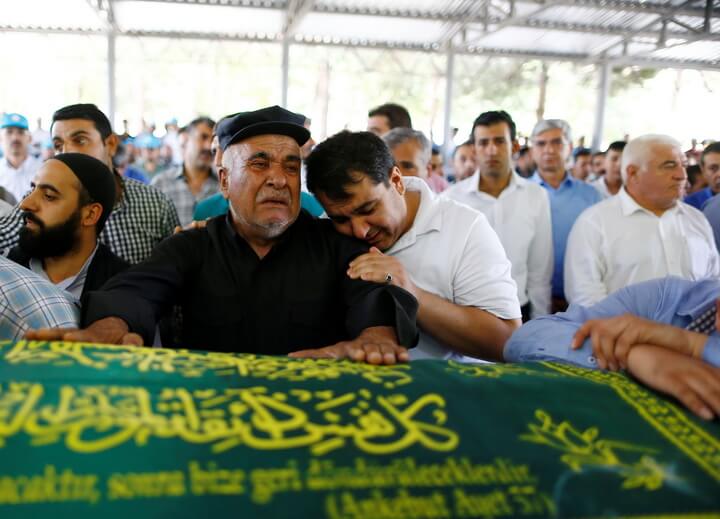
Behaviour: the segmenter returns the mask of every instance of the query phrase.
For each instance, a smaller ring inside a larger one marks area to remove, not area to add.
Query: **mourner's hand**
[[[632,349],[628,356],[628,371],[637,379],[651,388],[674,397],[695,414],[704,419],[709,420],[720,415],[720,370],[700,360],[661,347],[641,345]]]
[[[392,256],[386,256],[380,250],[375,247],[371,247],[369,252],[358,257],[351,261],[347,273],[351,279],[360,279],[367,281],[384,284],[392,284],[400,287],[406,290],[417,298],[417,288],[410,278],[401,262],[396,258]]]
[[[107,344],[115,344],[134,345],[139,346],[143,345],[143,340],[141,336],[135,333],[130,333],[127,324],[121,319],[114,317],[108,317],[95,322],[85,329],[72,329],[50,328],[34,330],[28,330],[24,337],[29,340],[54,340],[74,342],[83,342]]]
[[[295,358],[322,358],[349,359],[359,362],[364,362],[377,365],[382,364],[389,365],[409,361],[409,355],[406,348],[398,345],[394,328],[382,326],[366,328],[356,339],[337,343],[333,345],[322,348],[303,350],[290,353],[289,356]]]
[[[605,319],[589,320],[578,329],[574,336],[571,347],[577,350],[589,336],[592,344],[593,352],[600,368],[614,370],[627,368],[627,361],[630,350],[638,345],[646,345],[657,346],[671,349],[688,356],[700,358],[708,336],[669,325],[659,323],[629,314]]]
[[[174,230],[174,234],[176,234],[188,230],[195,229],[199,229],[203,228],[207,226],[207,220],[203,220],[197,221],[193,220],[192,222],[183,227],[177,225]]]

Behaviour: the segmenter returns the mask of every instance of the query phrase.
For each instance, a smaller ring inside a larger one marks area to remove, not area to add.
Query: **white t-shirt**
[[[407,190],[420,192],[420,203],[413,225],[386,253],[399,258],[415,284],[420,288],[458,305],[478,307],[502,319],[516,319],[521,317],[516,285],[511,276],[511,265],[499,240],[484,215],[468,207],[446,198],[438,198],[424,181],[417,177],[402,177]],[[464,356],[439,343],[435,338],[421,331],[419,345],[410,351],[411,360],[427,358],[465,360]]]
[[[532,318],[551,312],[551,281],[553,270],[553,252],[552,229],[549,198],[546,190],[536,183],[530,182],[512,172],[508,185],[497,198],[478,190],[480,175],[477,171],[474,175],[448,188],[442,195],[467,205],[483,213],[492,227],[496,232],[512,264],[512,276],[517,285],[519,301],[521,305],[531,302]]]
[[[579,216],[569,235],[564,267],[565,291],[568,301],[588,306],[599,301],[612,292],[631,284],[671,275],[690,280],[699,280],[720,275],[720,262],[711,227],[702,212],[682,202],[659,217],[641,206],[622,188],[618,194],[587,209]]]
[[[31,189],[30,185],[41,164],[40,160],[28,155],[25,161],[16,169],[8,162],[7,157],[0,159],[0,185],[12,194],[19,203],[23,198]]]
[[[605,177],[604,175],[589,183],[601,194],[602,199],[606,199],[615,196],[609,190],[605,181]]]

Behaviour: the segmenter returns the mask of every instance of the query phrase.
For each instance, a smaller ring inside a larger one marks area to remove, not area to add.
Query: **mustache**
[[[274,190],[266,189],[259,192],[256,198],[256,202],[259,203],[272,200],[273,201],[280,201],[289,205],[291,201],[291,197],[289,192],[285,190]]]
[[[22,211],[21,216],[25,224],[29,223],[27,222],[32,222],[36,224],[43,230],[45,226],[44,222],[37,217],[32,213],[27,211]]]

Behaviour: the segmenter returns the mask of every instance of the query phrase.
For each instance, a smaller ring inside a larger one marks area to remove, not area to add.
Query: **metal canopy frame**
[[[98,28],[1,25],[0,32],[37,32],[42,33],[101,34],[107,36],[108,109],[112,116],[115,110],[115,41],[118,36],[154,37],[278,43],[282,46],[281,89],[281,104],[286,107],[289,86],[290,46],[294,44],[415,51],[441,53],[446,56],[445,139],[448,144],[451,134],[450,109],[453,89],[454,59],[457,55],[497,56],[548,61],[562,61],[596,65],[598,70],[598,89],[594,145],[599,146],[612,67],[634,65],[655,68],[688,68],[720,71],[720,0],[445,0],[408,2],[389,0],[245,0],[139,0],[145,3],[187,5],[244,9],[250,8],[282,13],[282,25],[275,34],[221,33],[167,30],[142,30],[120,27],[116,21],[115,10],[131,0],[87,0],[99,18]],[[321,35],[304,29],[304,21],[315,15],[345,15],[390,20],[400,25],[407,20],[437,23],[437,34],[434,38],[406,40],[369,35],[357,38],[330,33]],[[570,36],[590,35],[601,42],[558,51],[556,46],[544,47],[543,41]],[[692,46],[699,43],[708,44],[701,56],[695,56]],[[533,46],[522,46],[518,35],[533,39]]]

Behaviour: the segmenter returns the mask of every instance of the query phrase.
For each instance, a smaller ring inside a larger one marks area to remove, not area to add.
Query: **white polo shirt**
[[[8,162],[7,157],[0,158],[0,185],[12,194],[19,203],[23,198],[31,189],[30,185],[34,177],[41,165],[41,161],[28,154],[28,158],[16,169]]]
[[[535,317],[550,313],[551,309],[551,282],[553,270],[553,253],[552,228],[549,198],[546,190],[537,184],[512,173],[509,184],[497,198],[478,190],[480,175],[478,171],[474,175],[448,188],[442,195],[467,205],[483,213],[498,236],[512,264],[512,276],[517,285],[518,298],[521,305],[531,302],[531,317]]]
[[[682,202],[678,202],[675,207],[658,216],[640,206],[623,187],[618,194],[587,209],[579,216],[569,235],[564,268],[565,290],[568,301],[588,306],[599,301],[612,292],[631,284],[671,275],[690,280],[699,280],[720,275],[720,262],[711,227],[702,212]]]
[[[503,319],[520,319],[520,310],[515,283],[511,276],[511,265],[496,234],[481,213],[446,198],[438,198],[424,181],[417,177],[402,177],[407,190],[420,192],[420,203],[413,225],[386,253],[399,258],[415,284],[420,288],[459,305],[477,307]],[[440,343],[433,337],[421,330],[420,341],[417,347],[410,351],[410,358],[414,360],[428,358],[462,360],[466,358]]]
[[[590,183],[601,195],[602,199],[606,199],[615,196],[609,190],[605,181],[605,177],[604,175],[594,180]]]

